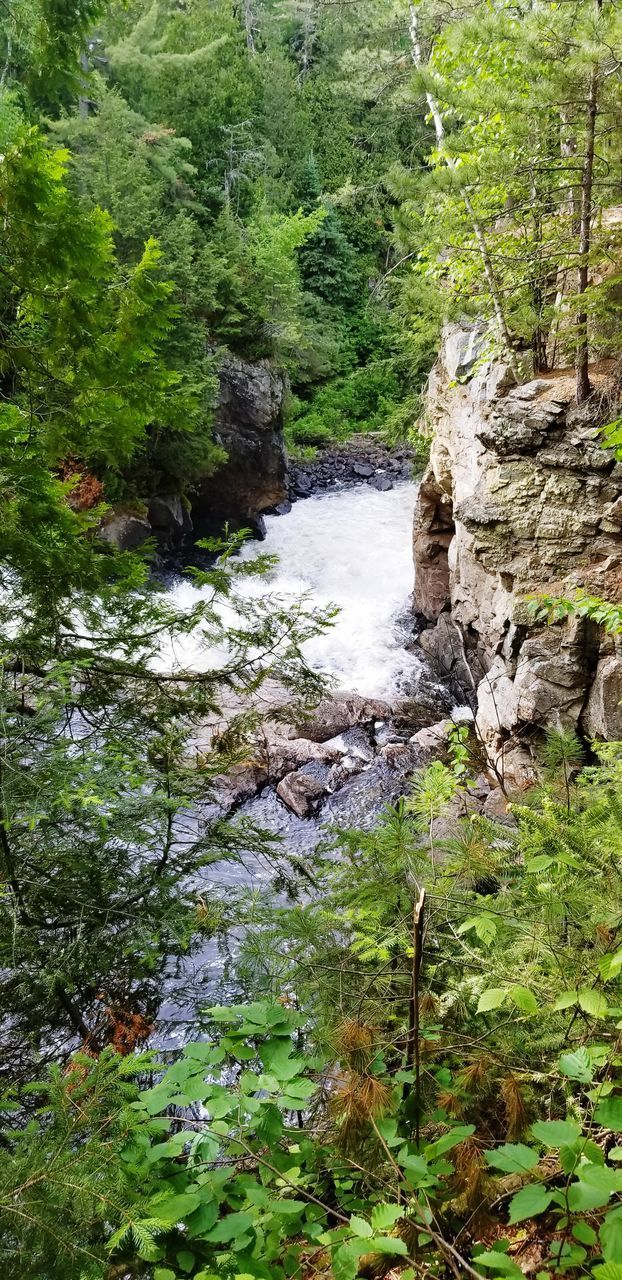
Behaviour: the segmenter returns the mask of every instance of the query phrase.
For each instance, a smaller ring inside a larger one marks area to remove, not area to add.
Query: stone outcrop
[[[219,370],[219,390],[214,425],[214,438],[227,452],[227,460],[214,475],[201,481],[192,503],[194,528],[215,527],[224,520],[245,521],[283,502],[287,497],[287,464],[283,433],[283,406],[286,389],[286,379],[266,361],[251,364],[228,354]]]
[[[492,756],[519,751],[512,766],[524,775],[530,764],[526,747],[537,727],[567,726],[605,738],[622,737],[622,658],[593,624],[575,618],[549,627],[535,625],[526,600],[535,594],[562,595],[577,585],[613,601],[622,591],[622,465],[601,445],[597,396],[580,410],[575,406],[573,379],[568,371],[533,378],[519,386],[505,365],[483,363],[483,338],[479,328],[467,332],[450,329],[440,359],[431,376],[427,415],[433,432],[430,463],[421,486],[414,524],[415,606],[426,627],[419,640],[440,669],[458,681],[477,708],[477,726]]]

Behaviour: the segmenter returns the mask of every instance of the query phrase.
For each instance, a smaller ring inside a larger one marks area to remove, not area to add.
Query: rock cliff
[[[225,358],[219,373],[219,391],[214,423],[214,438],[227,452],[227,461],[213,476],[201,481],[192,504],[194,524],[217,523],[223,519],[245,521],[282,502],[287,496],[287,462],[283,434],[283,407],[286,388],[285,378],[266,361],[252,364],[230,355]]]
[[[477,724],[490,756],[516,781],[529,779],[529,747],[540,728],[564,726],[607,739],[622,738],[622,651],[591,623],[576,619],[548,627],[534,626],[525,598],[538,593],[561,594],[578,585],[608,599],[619,599],[622,588],[622,467],[600,443],[598,394],[580,410],[573,404],[573,379],[563,372],[538,377],[518,386],[506,366],[482,364],[483,338],[479,331],[447,330],[440,358],[431,378],[427,410],[433,434],[430,463],[420,488],[414,526],[415,606],[426,627],[419,640],[441,669],[451,674],[477,705]]]

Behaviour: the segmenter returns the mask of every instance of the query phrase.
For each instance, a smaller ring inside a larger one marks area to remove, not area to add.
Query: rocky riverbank
[[[348,440],[318,451],[315,457],[301,461],[290,460],[288,489],[290,502],[305,498],[312,494],[338,487],[350,487],[364,483],[380,491],[389,491],[395,484],[412,479],[415,460],[411,449],[406,445],[391,446],[377,436],[360,434],[352,437]]]

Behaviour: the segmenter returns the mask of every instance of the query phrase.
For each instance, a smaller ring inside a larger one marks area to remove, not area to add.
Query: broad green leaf
[[[221,1219],[211,1231],[205,1236],[206,1240],[212,1243],[223,1243],[231,1241],[237,1236],[242,1235],[253,1223],[253,1217],[251,1213],[242,1211],[229,1214]]]
[[[572,1232],[575,1239],[582,1244],[590,1246],[594,1245],[597,1240],[597,1235],[595,1231],[589,1224],[582,1220],[573,1223]]]
[[[388,1255],[403,1256],[408,1256],[408,1248],[405,1242],[398,1237],[384,1236],[374,1236],[368,1243],[368,1250]]]
[[[515,1173],[529,1171],[536,1166],[540,1158],[539,1153],[534,1149],[522,1144],[505,1144],[495,1149],[484,1153],[486,1161],[491,1167],[507,1172]]]
[[[174,1225],[183,1220],[200,1205],[200,1195],[193,1193],[184,1193],[153,1201],[148,1206],[150,1213],[164,1223]]]
[[[356,1236],[363,1237],[371,1237],[373,1233],[371,1225],[365,1220],[353,1214],[350,1219],[350,1226],[352,1231]]]
[[[509,994],[512,1001],[520,1011],[526,1014],[534,1014],[538,1012],[538,1006],[534,995],[529,989],[523,986],[518,985],[512,987]]]
[[[376,1231],[385,1231],[392,1227],[395,1223],[403,1214],[403,1208],[394,1204],[376,1204],[372,1210],[371,1219],[372,1228]]]
[[[586,1048],[582,1047],[572,1052],[561,1054],[559,1061],[560,1072],[569,1078],[584,1083],[588,1083],[592,1081],[594,1074],[594,1068],[589,1054]]]
[[[615,1096],[602,1099],[596,1108],[594,1115],[596,1123],[615,1132],[622,1132],[622,1096]]]
[[[509,1208],[509,1223],[513,1224],[538,1215],[546,1211],[552,1202],[554,1193],[547,1191],[543,1185],[537,1183],[525,1187],[512,1197]]]
[[[508,988],[490,988],[484,991],[480,996],[477,1008],[477,1012],[483,1012],[495,1009],[502,1005],[508,993]]]
[[[176,1273],[168,1268],[162,1268],[156,1267],[154,1271],[154,1280],[176,1280]]]
[[[454,1147],[472,1135],[475,1131],[475,1125],[462,1125],[454,1128],[433,1142],[425,1146],[423,1152],[424,1158],[428,1161],[434,1160]]]
[[[606,1262],[605,1264],[594,1267],[592,1273],[596,1280],[622,1280],[622,1264],[614,1262]]]
[[[176,1255],[177,1262],[182,1271],[187,1273],[191,1271],[195,1263],[195,1255],[188,1250],[180,1250]]]
[[[606,1205],[612,1192],[590,1184],[585,1181],[576,1181],[571,1184],[567,1192],[567,1200],[568,1206],[572,1212],[584,1212]]]
[[[523,1278],[523,1273],[514,1260],[499,1250],[489,1250],[477,1255],[475,1261],[478,1268],[481,1266],[499,1273],[500,1275],[519,1278]]]
[[[580,1006],[589,1016],[596,1017],[602,1017],[606,1015],[607,1011],[607,1001],[602,993],[592,988],[584,988],[578,991],[578,1002]]]
[[[607,1214],[599,1230],[599,1237],[603,1255],[607,1262],[616,1262],[622,1264],[622,1209],[618,1208]]]
[[[557,1011],[564,1010],[576,1004],[578,997],[578,991],[574,990],[567,990],[559,994],[552,1004],[552,1008]]]
[[[574,1143],[581,1135],[581,1126],[574,1121],[562,1120],[536,1121],[530,1128],[536,1138],[547,1146],[553,1148]]]

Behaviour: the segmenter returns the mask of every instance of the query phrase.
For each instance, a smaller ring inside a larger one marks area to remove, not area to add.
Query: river
[[[286,601],[298,599],[302,593],[316,606],[337,605],[340,611],[332,629],[306,643],[306,656],[312,666],[332,677],[334,688],[387,699],[415,693],[423,661],[405,647],[412,633],[411,596],[413,581],[411,528],[417,485],[403,483],[384,493],[366,485],[321,493],[296,503],[288,515],[266,517],[266,541],[247,543],[241,554],[247,560],[265,552],[278,556],[278,564],[271,572],[267,587]],[[179,975],[170,978],[170,997],[162,1011],[169,1044],[184,1036],[195,1001],[229,993],[231,988],[222,989],[223,958],[213,940],[184,965],[185,998],[179,999]],[[310,860],[323,829],[315,818],[299,819],[285,807],[270,786],[238,811],[281,840],[283,854]],[[385,768],[370,767],[337,796],[341,809],[324,812],[329,821],[357,824],[394,797],[402,784]],[[231,895],[243,888],[260,891],[268,887],[273,873],[269,862],[250,855],[243,866],[226,862],[209,868],[205,884],[197,887],[204,900]],[[200,666],[206,659],[191,635],[167,659],[187,668]],[[175,603],[184,609],[192,605],[200,588],[181,580],[171,588]],[[250,593],[265,591],[265,580],[250,577],[243,588]],[[230,948],[235,954],[236,936],[229,935]]]

